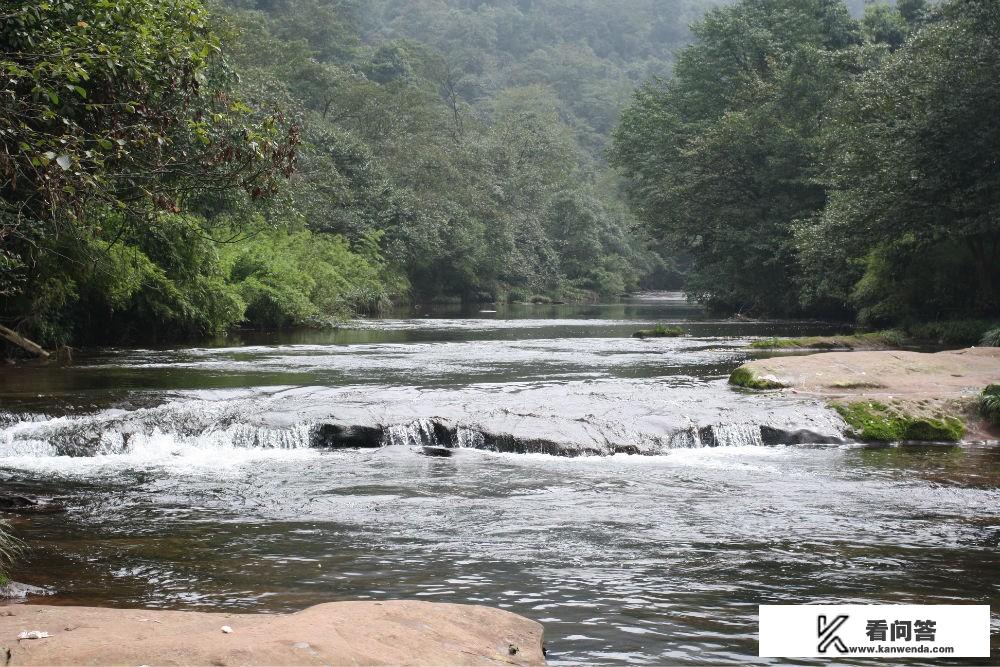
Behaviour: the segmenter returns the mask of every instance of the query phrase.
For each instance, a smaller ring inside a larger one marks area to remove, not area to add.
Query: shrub
[[[8,573],[10,568],[23,551],[23,543],[11,534],[8,529],[6,522],[0,521],[0,586],[4,586],[9,583]]]
[[[377,314],[389,306],[389,295],[381,277],[382,268],[377,261],[353,252],[343,237],[302,231],[291,233],[279,230],[259,234],[251,239],[227,249],[225,260],[229,267],[228,278],[246,305],[245,320],[252,325],[262,327],[318,326],[330,323],[334,319],[351,316],[358,313]]]
[[[907,333],[915,339],[934,342],[944,345],[975,345],[981,342],[989,331],[997,328],[998,322],[991,320],[964,319],[910,324],[906,327]]]
[[[981,393],[979,401],[980,412],[986,420],[995,425],[1000,425],[1000,384],[991,384]]]
[[[530,300],[530,293],[525,289],[517,287],[512,287],[509,291],[507,297],[508,302],[513,303],[522,303]]]
[[[980,345],[986,347],[1000,347],[1000,327],[985,332],[979,342]]]

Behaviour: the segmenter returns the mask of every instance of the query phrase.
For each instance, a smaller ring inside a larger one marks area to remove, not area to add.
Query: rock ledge
[[[994,440],[1000,437],[998,430],[979,419],[974,408],[976,398],[985,387],[1000,380],[1000,348],[969,348],[935,353],[903,351],[823,352],[809,355],[785,356],[756,360],[743,365],[733,374],[764,379],[784,391],[824,398],[834,403],[869,401],[887,405],[890,410],[920,418],[942,418],[950,415],[963,416],[968,422],[967,440]]]
[[[383,665],[543,665],[542,625],[512,613],[488,607],[409,601],[324,603],[293,614],[241,614],[28,605],[0,605],[0,654],[8,665]],[[52,636],[40,639],[18,639],[19,634],[38,630]]]

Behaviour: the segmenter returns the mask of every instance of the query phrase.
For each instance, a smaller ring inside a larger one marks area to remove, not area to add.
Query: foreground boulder
[[[478,606],[406,601],[367,602],[324,603],[293,614],[271,615],[111,609],[101,608],[20,605],[0,606],[0,654],[8,665],[375,665],[543,665],[542,625],[509,612]],[[17,638],[36,631],[43,636],[37,639]]]

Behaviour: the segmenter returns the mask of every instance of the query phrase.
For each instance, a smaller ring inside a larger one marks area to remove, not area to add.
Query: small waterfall
[[[305,449],[311,446],[310,427],[304,423],[285,428],[267,428],[245,423],[225,423],[219,426],[207,425],[202,429],[191,427],[182,432],[163,427],[150,420],[123,421],[119,416],[98,415],[85,417],[22,421],[0,428],[0,457],[50,457],[137,456],[141,458],[158,455],[167,456],[180,456],[190,451],[263,450]]]
[[[485,448],[485,435],[480,431],[459,426],[456,430],[455,438],[456,446],[464,448],[479,449]]]
[[[450,442],[440,442],[438,431],[444,429],[442,425],[430,419],[421,419],[409,423],[390,426],[385,429],[382,444],[392,446],[450,446]]]
[[[761,446],[765,444],[762,437],[760,424],[742,423],[734,424],[723,424],[712,427],[712,432],[715,442],[713,446],[728,447]]]
[[[180,409],[164,406],[158,409],[142,409],[129,413],[111,410],[91,416],[43,418],[27,416],[19,420],[5,420],[0,427],[0,458],[29,458],[122,456],[153,460],[170,457],[210,458],[216,452],[234,459],[254,451],[376,448],[390,445],[443,450],[461,448],[510,453],[541,454],[570,457],[615,454],[656,455],[679,449],[776,445],[837,441],[832,437],[807,431],[792,431],[753,422],[737,422],[703,426],[693,425],[659,434],[624,428],[620,423],[613,431],[588,431],[589,440],[571,441],[559,435],[558,429],[551,430],[557,437],[539,437],[533,434],[494,431],[485,426],[458,425],[439,418],[423,418],[400,424],[389,425],[328,422],[300,422],[274,428],[250,422],[246,410],[214,410],[190,406]]]

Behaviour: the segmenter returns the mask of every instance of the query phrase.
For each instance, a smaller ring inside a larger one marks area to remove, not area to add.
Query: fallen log
[[[36,343],[22,336],[16,332],[0,324],[0,336],[2,336],[13,344],[32,354],[45,358],[50,356],[46,350]]]

